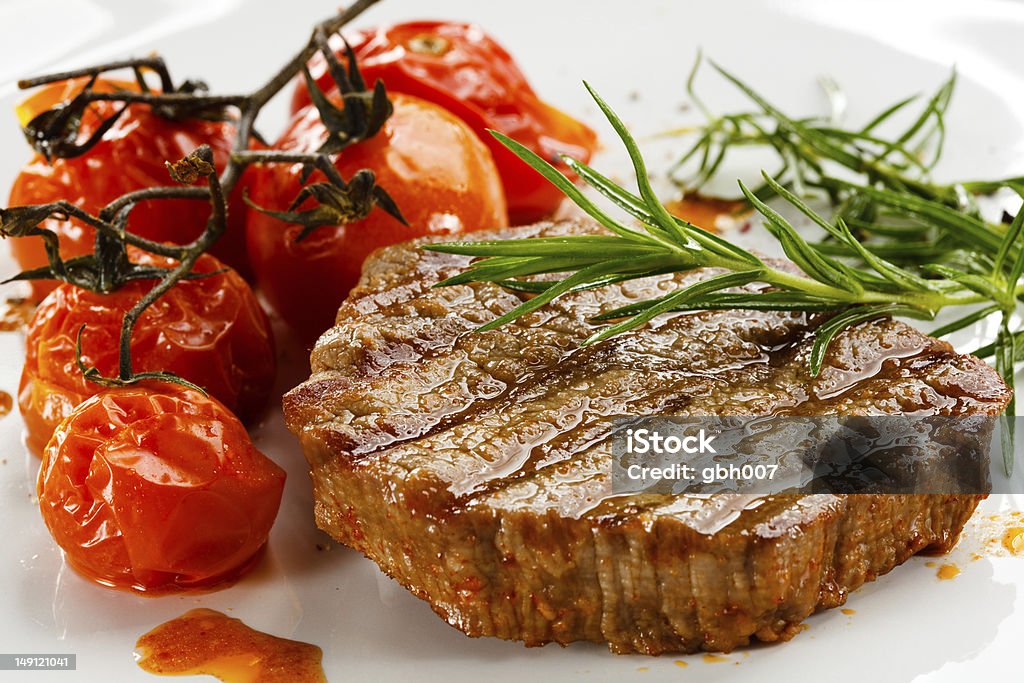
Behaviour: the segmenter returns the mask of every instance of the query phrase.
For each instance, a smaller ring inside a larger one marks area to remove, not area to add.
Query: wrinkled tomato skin
[[[11,189],[8,206],[43,204],[65,199],[95,215],[104,206],[125,193],[149,187],[174,185],[164,163],[181,159],[202,144],[210,144],[217,168],[222,169],[229,158],[235,129],[231,123],[199,120],[172,121],[153,114],[146,105],[131,105],[97,144],[81,156],[53,160],[50,164],[39,154],[23,167]],[[183,243],[191,241],[203,231],[210,213],[209,204],[204,200],[147,200],[138,204],[129,217],[129,231],[158,242]],[[228,228],[211,251],[229,265],[247,275],[244,241],[244,206],[240,192],[234,192],[230,198]],[[50,218],[40,226],[57,233],[64,259],[93,252],[94,230],[77,219],[61,220]],[[9,240],[14,258],[23,270],[44,266],[48,263],[41,238]],[[79,139],[86,140],[100,120],[113,114],[121,103],[100,101],[93,103],[84,117]],[[33,281],[32,296],[37,302],[56,287],[54,281]],[[68,92],[44,98],[59,101],[77,91],[76,82],[54,84],[51,88],[64,88]]]
[[[491,128],[509,136],[569,173],[557,156],[562,153],[586,162],[598,145],[596,135],[591,128],[540,100],[508,52],[476,25],[456,22],[416,21],[347,34],[365,81],[371,85],[380,78],[391,92],[405,93],[435,103],[456,115],[470,126],[493,154],[505,188],[511,225],[533,223],[551,215],[563,200],[562,193],[487,132]],[[319,86],[327,92],[334,86],[322,56],[318,54],[309,67]],[[293,112],[311,102],[304,81],[300,81],[293,96]]]
[[[135,372],[168,370],[204,388],[244,419],[254,417],[265,405],[275,380],[276,354],[269,321],[248,284],[235,271],[228,270],[212,276],[179,282],[144,312],[133,331],[131,348]],[[137,281],[109,294],[98,294],[63,283],[40,304],[29,323],[26,336],[26,356],[19,387],[18,403],[26,424],[28,445],[38,454],[47,443],[55,428],[77,405],[103,388],[85,380],[77,365],[75,355],[76,338],[80,328],[86,326],[82,336],[82,358],[87,367],[96,367],[105,377],[118,375],[118,346],[123,314],[154,285],[152,281]],[[225,267],[212,256],[204,255],[197,262],[196,273],[220,271]],[[175,261],[133,252],[134,261],[169,266]]]
[[[249,256],[259,287],[272,308],[308,341],[332,325],[338,306],[358,280],[364,259],[375,249],[425,235],[449,235],[507,225],[506,205],[500,180],[489,152],[462,122],[435,105],[407,96],[393,96],[394,112],[376,136],[346,148],[334,163],[346,180],[363,167],[374,171],[378,185],[389,193],[408,222],[406,227],[378,207],[362,220],[345,225],[319,227],[301,241],[295,241],[301,226],[288,224],[255,210],[250,210],[247,226]],[[267,209],[286,210],[301,188],[301,165],[268,164],[251,169],[250,196],[254,204]],[[320,145],[326,132],[314,107],[309,107],[297,113],[275,149],[310,153]],[[318,171],[309,182],[323,181]]]
[[[279,508],[286,473],[254,447],[242,424],[220,403],[197,392],[171,385],[154,383],[104,391],[78,406],[57,429],[44,452],[37,487],[40,509],[45,523],[71,566],[87,577],[102,584],[155,594],[207,587],[235,578],[252,566],[267,538]]]

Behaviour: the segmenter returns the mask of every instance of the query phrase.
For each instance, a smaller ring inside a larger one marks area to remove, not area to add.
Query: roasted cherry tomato
[[[82,574],[105,585],[155,592],[202,587],[235,578],[253,565],[268,536],[279,507],[286,473],[254,447],[242,424],[221,403],[198,392],[160,383],[104,391],[79,405],[58,428],[44,452],[37,488],[42,518],[70,564]]]
[[[249,256],[259,286],[273,308],[307,339],[319,334],[332,325],[338,306],[358,279],[364,259],[373,249],[424,235],[447,235],[507,225],[506,207],[500,180],[489,151],[464,123],[436,105],[405,95],[392,96],[394,111],[381,130],[371,138],[344,149],[334,163],[345,179],[364,168],[374,171],[378,185],[389,193],[410,225],[405,226],[377,207],[365,219],[341,226],[322,226],[300,241],[295,241],[302,229],[255,210],[250,210],[247,228]],[[250,169],[250,194],[254,205],[273,210],[285,210],[301,189],[302,165],[269,164]],[[306,153],[315,151],[327,134],[316,109],[311,106],[297,113],[275,148]],[[318,171],[310,182],[324,180]]]
[[[541,101],[509,54],[477,25],[454,22],[419,21],[346,34],[366,82],[372,85],[378,78],[384,82],[390,92],[406,93],[436,103],[465,121],[491,150],[505,187],[510,221],[514,225],[532,223],[551,214],[562,201],[562,193],[491,136],[485,129],[498,130],[523,144],[547,160],[558,163],[558,154],[564,153],[586,162],[597,145],[596,134],[584,124]],[[310,63],[311,73],[323,90],[327,90],[332,83],[321,54]],[[293,99],[293,112],[310,102],[305,83],[299,83]]]
[[[231,269],[211,276],[179,282],[144,312],[133,331],[131,348],[135,372],[168,370],[206,389],[246,420],[264,407],[274,381],[276,355],[269,323],[249,285]],[[123,316],[130,307],[153,286],[153,281],[137,281],[109,294],[99,294],[63,283],[42,302],[29,322],[26,340],[26,359],[21,378],[18,401],[27,428],[29,445],[39,453],[59,423],[80,403],[102,388],[84,379],[74,356],[78,330],[86,324],[82,337],[82,359],[87,366],[95,366],[104,376],[116,376],[118,368],[118,346]],[[205,254],[197,262],[195,272],[214,272],[225,268],[216,258]],[[169,266],[175,261],[132,251],[132,259],[138,262]]]
[[[164,162],[183,158],[201,144],[210,144],[218,169],[227,163],[233,141],[234,126],[227,122],[199,120],[173,121],[154,114],[147,105],[130,105],[96,145],[78,157],[54,159],[49,163],[38,154],[19,172],[10,193],[9,206],[43,204],[65,199],[93,213],[123,194],[148,187],[173,185]],[[206,201],[181,199],[140,202],[129,216],[129,231],[159,242],[186,243],[201,234],[211,211]],[[244,208],[239,191],[232,194],[228,228],[211,251],[233,267],[247,273],[244,244]],[[69,258],[93,251],[94,229],[75,219],[64,221],[49,218],[42,226],[57,233],[63,258]],[[52,84],[25,100],[17,110],[23,124],[55,103],[67,100],[79,92],[84,82],[80,79]],[[23,270],[47,265],[42,239],[18,239],[10,241],[13,256]],[[122,105],[116,102],[96,101],[84,113],[78,139],[85,140],[102,120],[114,114]],[[54,281],[33,281],[33,297],[38,301],[55,288]],[[127,84],[98,81],[95,90],[114,90]]]

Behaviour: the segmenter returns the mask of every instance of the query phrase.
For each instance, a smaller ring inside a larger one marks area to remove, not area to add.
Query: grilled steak
[[[680,415],[853,414],[917,412],[921,414],[999,414],[1010,393],[991,367],[897,321],[877,319],[839,334],[817,379],[809,376],[806,359],[819,318],[803,313],[727,311],[664,315],[647,328],[582,349],[577,346],[592,329],[585,318],[643,297],[650,297],[707,273],[652,278],[574,294],[496,331],[475,334],[474,328],[519,304],[521,296],[487,283],[432,290],[430,285],[461,270],[466,258],[422,251],[411,242],[379,251],[366,263],[362,279],[312,353],[312,377],[284,398],[288,426],[300,438],[313,473],[317,524],[336,539],[366,554],[454,626],[472,636],[494,636],[534,645],[581,640],[607,643],[614,652],[728,651],[752,640],[788,640],[809,613],[844,603],[848,593],[923,550],[950,549],[982,496],[905,495],[610,495],[610,415]],[[580,224],[543,224],[479,238],[577,233],[596,229]]]

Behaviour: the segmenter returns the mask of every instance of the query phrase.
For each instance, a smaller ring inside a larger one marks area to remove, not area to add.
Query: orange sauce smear
[[[34,313],[35,307],[33,304],[23,299],[8,299],[0,304],[0,332],[16,331],[26,326]]]
[[[709,654],[704,654],[702,658],[705,663],[718,663],[731,661],[726,657],[717,655]]]
[[[13,399],[11,395],[4,391],[0,390],[0,418],[10,413],[13,407]]]
[[[957,577],[962,572],[957,565],[948,563],[940,566],[935,574],[941,580],[951,580]]]
[[[1018,555],[1024,554],[1024,527],[1011,527],[1006,530],[1002,538],[1002,544],[1011,554]]]
[[[167,676],[186,675],[211,675],[227,683],[326,683],[322,665],[322,650],[315,645],[276,637],[250,628],[242,622],[217,611],[201,608],[189,611],[177,618],[160,625],[139,638],[136,644],[139,667],[150,673]]]
[[[847,608],[843,608],[845,609],[841,609],[841,613],[845,615],[851,615],[856,614],[856,610]]]
[[[729,217],[747,209],[745,202],[697,195],[691,195],[682,199],[669,202],[666,207],[670,213],[698,227],[710,232],[717,232],[717,225],[719,217]]]

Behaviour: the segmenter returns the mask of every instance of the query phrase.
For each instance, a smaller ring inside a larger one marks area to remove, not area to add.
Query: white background
[[[218,594],[148,599],[95,587],[66,569],[38,515],[32,492],[38,461],[24,452],[17,413],[0,420],[2,513],[0,517],[0,651],[78,653],[78,673],[8,675],[13,680],[147,680],[131,656],[138,635],[198,604],[222,609],[256,628],[320,645],[331,681],[393,680],[494,681],[557,680],[715,681],[741,675],[752,680],[937,681],[1020,677],[1024,625],[1024,558],[991,557],[969,560],[996,531],[984,516],[1015,505],[1009,498],[989,499],[951,558],[964,572],[954,581],[940,581],[920,557],[851,596],[852,616],[833,610],[808,619],[808,630],[788,644],[756,647],[730,655],[725,663],[706,663],[699,657],[614,656],[598,645],[526,649],[516,643],[470,639],[449,627],[361,556],[331,543],[313,527],[308,480],[302,455],[273,408],[255,435],[261,448],[290,471],[288,485],[268,557],[254,575]],[[584,77],[594,84],[641,137],[694,121],[695,113],[681,110],[685,78],[698,46],[788,110],[820,112],[825,105],[814,78],[827,73],[844,86],[850,98],[849,119],[860,122],[905,94],[934,89],[955,62],[962,78],[947,122],[951,138],[939,175],[948,179],[1024,173],[1024,5],[1012,2],[658,2],[654,0],[490,3],[457,0],[427,5],[409,0],[388,0],[358,23],[438,17],[476,20],[505,43],[546,99],[596,125],[608,147],[598,167],[623,170],[622,156],[578,82]],[[28,154],[12,113],[16,77],[157,50],[167,57],[176,78],[202,77],[221,93],[253,89],[299,47],[314,22],[333,12],[334,3],[208,0],[149,1],[9,0],[0,3],[0,186],[7,187]],[[1,334],[0,387],[14,394],[23,354],[19,334]],[[733,90],[706,70],[700,87],[710,105],[721,112],[743,103]],[[306,351],[282,338],[282,391],[301,379]],[[645,143],[653,167],[663,167],[685,142]],[[284,102],[277,102],[258,127],[273,138],[282,125]],[[957,339],[966,351],[991,330],[989,322]],[[0,275],[15,272],[7,254],[0,256]]]

